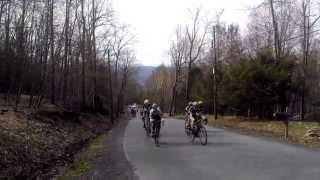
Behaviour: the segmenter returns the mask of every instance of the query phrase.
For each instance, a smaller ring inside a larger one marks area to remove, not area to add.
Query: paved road
[[[241,135],[214,128],[208,128],[208,146],[202,146],[199,144],[192,144],[189,139],[185,136],[183,128],[183,121],[167,119],[160,139],[161,147],[155,147],[152,139],[147,138],[142,128],[141,120],[133,119],[129,123],[126,129],[124,141],[124,149],[127,157],[136,170],[136,174],[139,176],[140,180],[320,180],[320,152],[310,150],[294,146],[270,141],[258,138]]]

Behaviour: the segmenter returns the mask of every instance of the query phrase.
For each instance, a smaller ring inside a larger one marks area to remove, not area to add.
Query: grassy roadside
[[[178,114],[175,116],[173,116],[177,119],[179,119],[184,120],[185,116],[184,114]]]
[[[213,116],[208,116],[209,125],[222,128],[234,129],[247,134],[251,134],[260,136],[264,136],[274,138],[278,140],[285,141],[284,136],[285,127],[283,121],[268,120],[264,120],[252,119],[237,117],[220,117],[215,121]],[[320,124],[315,122],[302,122],[294,121],[289,123],[289,134],[288,143],[299,144],[312,148],[320,148],[320,140],[314,140],[308,139],[304,137],[307,131],[312,128],[320,128]]]
[[[73,163],[68,167],[62,176],[58,177],[58,180],[62,180],[77,179],[94,168],[93,164],[93,160],[94,160],[101,155],[102,155],[105,150],[106,146],[104,142],[108,135],[106,134],[102,134],[92,141],[84,151],[80,153]]]
[[[298,144],[306,146],[306,147],[320,149],[320,140],[316,140],[308,139],[304,137],[307,131],[312,128],[320,128],[320,123],[314,122],[302,122],[294,121],[289,123],[289,136],[288,141],[284,140],[284,135],[285,127],[283,121],[266,120],[250,119],[241,117],[229,116],[224,117],[220,117],[216,120],[214,120],[214,116],[210,115],[206,117],[208,117],[208,122],[210,126],[229,129],[230,130],[234,130],[241,133],[246,134],[272,138],[277,140],[284,141],[288,142],[294,144]],[[184,119],[184,115],[178,115],[174,117],[180,119]]]

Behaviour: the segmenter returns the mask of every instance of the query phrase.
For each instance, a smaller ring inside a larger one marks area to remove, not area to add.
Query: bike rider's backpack
[[[154,110],[153,110],[151,115],[152,119],[157,120],[161,120],[160,111],[156,109]]]

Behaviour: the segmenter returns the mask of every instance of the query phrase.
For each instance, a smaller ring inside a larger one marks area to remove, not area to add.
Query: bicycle
[[[154,140],[156,146],[157,146],[161,145],[159,143],[160,132],[161,126],[161,121],[155,121],[152,123],[156,123],[154,125],[155,127],[153,136]]]
[[[207,143],[207,133],[206,129],[203,125],[201,121],[200,121],[196,123],[195,122],[192,134],[193,136],[192,142],[194,142],[195,138],[199,137],[198,138],[200,139],[200,143],[203,145],[206,145]]]
[[[132,109],[131,112],[132,117],[136,117],[136,110]]]
[[[196,138],[199,138],[202,145],[206,145],[207,143],[207,132],[205,126],[202,124],[207,124],[207,121],[205,117],[200,115],[196,118],[199,119],[194,122],[193,128],[185,126],[185,131],[187,135],[187,136],[192,138],[192,142],[194,142]]]
[[[149,113],[146,113],[144,120],[145,118],[145,125],[146,135],[149,136],[150,136],[151,131],[151,127]]]
[[[191,137],[192,133],[191,127],[190,127],[189,123],[188,116],[186,116],[185,123],[185,132],[188,137]]]

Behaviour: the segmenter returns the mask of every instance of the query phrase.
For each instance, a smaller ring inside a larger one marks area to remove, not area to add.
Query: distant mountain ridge
[[[153,66],[146,66],[140,65],[136,67],[136,78],[141,85],[144,85],[146,81],[152,74],[152,72],[157,68]]]

